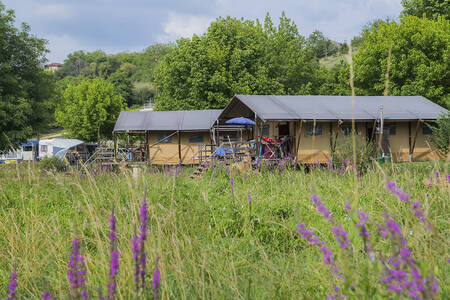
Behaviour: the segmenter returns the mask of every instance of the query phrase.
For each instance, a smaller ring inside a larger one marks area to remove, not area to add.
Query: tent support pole
[[[413,156],[416,142],[417,136],[419,130],[420,120],[418,120],[417,123],[414,137],[412,145],[410,152],[410,158],[411,162],[413,160]]]
[[[116,161],[117,157],[117,136],[116,132],[113,133],[114,145],[114,149],[113,154],[114,152],[114,158]]]
[[[299,162],[299,157],[298,159],[299,154],[299,150],[301,149],[299,149],[301,134],[302,130],[302,126],[303,122],[304,121],[300,120],[299,129],[297,133],[296,140],[296,152],[297,162]]]
[[[179,163],[180,165],[182,161],[181,160],[181,138],[180,131],[178,131],[178,149]]]
[[[145,157],[147,164],[149,161],[149,156],[150,158],[149,151],[149,132],[147,131],[145,131],[146,140],[145,147],[146,159]]]

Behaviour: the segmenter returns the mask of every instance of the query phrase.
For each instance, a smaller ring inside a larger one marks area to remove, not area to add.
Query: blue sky
[[[200,34],[204,32],[211,21],[220,16],[230,16],[240,18],[263,20],[268,11],[275,22],[284,10],[286,15],[294,21],[303,35],[308,35],[317,28],[330,38],[339,41],[344,41],[359,33],[363,25],[376,18],[397,17],[401,10],[401,0],[233,0],[0,0],[7,8],[15,10],[18,23],[25,22],[31,26],[32,33],[49,41],[50,54],[47,56],[50,62],[62,62],[68,53],[81,49],[89,51],[101,49],[108,53],[114,53],[122,51],[140,51],[153,43],[173,41],[181,37],[191,37],[193,33]]]

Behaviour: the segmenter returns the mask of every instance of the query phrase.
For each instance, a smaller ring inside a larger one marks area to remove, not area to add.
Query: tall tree
[[[28,25],[23,24],[20,30],[14,26],[15,17],[13,10],[6,10],[5,6],[0,3],[0,118],[0,151],[17,146],[17,142],[23,142],[34,134],[39,133],[49,122],[53,83],[53,76],[42,69],[45,62],[46,41],[30,35]]]
[[[364,90],[364,94],[373,95],[383,94],[389,49],[391,48],[391,69],[389,79],[389,95],[421,95],[445,107],[449,107],[450,103],[450,59],[450,21],[440,17],[437,21],[411,16],[401,18],[400,23],[394,22],[387,23],[383,22],[370,31],[366,31],[363,44],[354,57],[355,73],[355,84]]]
[[[423,17],[424,15],[428,18],[436,20],[440,15],[448,19],[450,18],[450,0],[402,0],[402,5],[404,9],[401,14],[407,16],[412,16]]]
[[[195,35],[190,39],[180,39],[172,51],[165,56],[158,70],[155,81],[159,94],[156,99],[156,108],[160,110],[221,108],[225,106],[234,94],[295,94],[314,93],[320,85],[315,79],[318,63],[307,46],[304,38],[299,33],[294,23],[283,14],[277,27],[273,25],[268,15],[263,25],[257,21],[239,20],[232,18],[219,18],[210,24],[206,34],[200,37]]]
[[[88,141],[96,141],[102,138],[111,136],[114,125],[121,110],[125,109],[122,96],[116,93],[112,84],[103,79],[98,78],[94,79],[85,79],[77,86],[69,85],[64,93],[64,101],[58,108],[56,112],[56,121],[73,136]]]

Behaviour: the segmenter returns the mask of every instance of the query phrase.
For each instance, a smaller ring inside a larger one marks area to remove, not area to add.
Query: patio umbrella
[[[226,124],[243,125],[255,125],[257,124],[253,121],[247,118],[242,117],[238,117],[229,120],[225,122]]]

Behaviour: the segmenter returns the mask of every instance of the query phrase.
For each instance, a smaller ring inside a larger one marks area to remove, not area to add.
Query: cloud
[[[327,37],[340,41],[352,37],[360,32],[363,26],[373,19],[399,16],[401,9],[401,0],[282,0],[276,1],[268,0],[121,0],[0,0],[8,8],[15,10],[17,17],[17,25],[24,21],[31,26],[31,32],[37,36],[48,39],[51,52],[48,56],[50,61],[61,61],[73,50],[90,50],[102,49],[108,53],[129,50],[142,49],[156,42],[167,42],[205,32],[211,22],[220,16],[224,17],[228,16],[253,20],[257,18],[262,21],[268,11],[276,25],[282,11],[295,22],[301,34],[306,36],[315,30],[321,30]]]
[[[164,34],[158,36],[157,38],[158,42],[166,42],[173,41],[182,37],[190,38],[195,34],[199,35],[205,32],[214,18],[206,16],[200,16],[188,15],[172,12],[170,12],[168,18],[163,27]]]
[[[61,4],[47,4],[36,6],[34,12],[38,17],[43,18],[47,18],[63,20],[69,18],[73,16],[73,8],[72,8],[68,5],[60,3]]]

